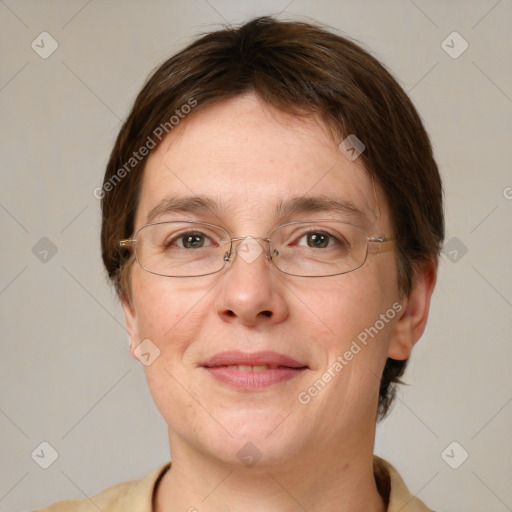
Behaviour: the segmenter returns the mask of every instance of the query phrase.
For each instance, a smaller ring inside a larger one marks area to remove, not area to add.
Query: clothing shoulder
[[[121,483],[108,488],[97,494],[85,499],[59,501],[45,508],[34,511],[32,512],[98,512],[99,509],[103,512],[129,512],[132,510],[138,512],[151,512],[153,491],[157,482],[169,467],[171,463],[167,463],[140,480],[135,480]]]
[[[383,484],[387,489],[387,493],[389,496],[389,502],[387,512],[435,512],[429,508],[418,498],[409,491],[405,483],[395,468],[388,462],[374,455],[374,471],[376,475],[381,474],[387,475],[388,481]]]
[[[126,496],[132,493],[134,487],[138,481],[129,481],[109,487],[98,494],[87,499],[79,499],[60,501],[47,507],[33,512],[98,512],[98,509],[104,512],[122,512],[120,507],[125,500]]]

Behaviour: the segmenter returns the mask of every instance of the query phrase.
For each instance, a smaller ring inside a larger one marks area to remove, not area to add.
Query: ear
[[[395,326],[389,347],[388,357],[397,360],[405,360],[409,358],[414,345],[419,339],[423,333],[427,322],[431,298],[436,281],[437,273],[437,264],[433,257],[422,263],[415,274],[413,287],[409,296],[404,298],[402,302],[402,306],[401,315]]]
[[[129,350],[132,357],[138,361],[139,359],[135,356],[134,352],[135,348],[139,345],[140,341],[135,311],[132,304],[131,304],[124,298],[121,303],[123,309],[126,327],[130,343]]]

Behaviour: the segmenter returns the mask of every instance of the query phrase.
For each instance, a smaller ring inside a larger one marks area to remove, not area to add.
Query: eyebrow
[[[367,225],[369,221],[365,214],[350,201],[338,198],[321,195],[322,196],[308,196],[294,197],[280,202],[276,209],[276,214],[283,216],[289,216],[302,213],[318,212],[339,214],[351,218],[355,221],[363,225]]]
[[[150,223],[158,217],[167,213],[175,213],[179,212],[188,213],[202,213],[207,212],[216,214],[220,213],[221,208],[220,208],[218,203],[213,199],[205,196],[185,196],[181,197],[168,197],[159,202],[155,207],[151,209],[147,216],[146,223]]]
[[[282,201],[276,206],[275,211],[276,216],[283,217],[288,217],[303,213],[319,212],[339,214],[350,218],[364,226],[368,224],[368,219],[364,213],[351,202],[343,199],[325,196],[303,196],[293,197]],[[183,196],[179,197],[168,197],[159,202],[147,215],[146,223],[151,223],[158,217],[167,213],[209,213],[218,216],[226,212],[225,208],[221,207],[220,203],[211,197],[203,196]]]

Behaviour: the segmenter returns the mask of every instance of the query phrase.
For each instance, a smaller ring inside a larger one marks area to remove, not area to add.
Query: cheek
[[[385,315],[398,300],[398,289],[394,261],[391,257],[372,260],[368,260],[362,268],[354,272],[330,278],[323,283],[318,281],[307,302],[311,310],[318,317],[317,326],[322,335],[318,336],[318,340],[323,339],[331,360],[348,349],[353,341],[358,339],[365,340],[379,340],[379,342],[366,345],[366,357],[361,358],[358,354],[357,359],[375,358],[376,362],[381,363],[387,353],[387,343],[396,319],[395,311],[391,310],[392,315]],[[384,320],[380,319],[382,315],[386,316]]]
[[[186,432],[186,425],[194,425],[198,422],[197,411],[191,398],[192,382],[190,382],[190,371],[193,366],[192,362],[186,365],[187,352],[193,344],[194,340],[199,339],[201,326],[204,325],[204,317],[208,297],[203,290],[194,289],[190,283],[184,283],[175,280],[171,281],[159,276],[141,275],[134,272],[132,282],[133,302],[136,313],[138,333],[141,340],[149,339],[159,349],[159,354],[150,365],[143,367],[149,390],[158,409],[166,422],[176,430]],[[183,411],[176,415],[176,410]]]
[[[165,360],[172,360],[183,354],[191,342],[197,335],[203,322],[207,298],[204,291],[193,287],[190,282],[172,281],[160,276],[154,276],[146,272],[142,275],[134,273],[132,285],[134,309],[136,313],[137,324],[140,340],[149,339],[158,346]]]
[[[358,271],[340,276],[316,289],[314,296],[314,310],[319,312],[319,327],[330,334],[318,338],[318,342],[322,344],[328,358],[322,367],[317,369],[317,379],[326,378],[329,383],[326,387],[326,392],[316,401],[317,407],[332,410],[332,404],[336,403],[336,412],[330,412],[341,420],[360,414],[373,414],[379,391],[380,377],[387,358],[388,347],[397,317],[396,311],[392,306],[398,302],[398,291],[393,264],[381,261],[368,262]]]

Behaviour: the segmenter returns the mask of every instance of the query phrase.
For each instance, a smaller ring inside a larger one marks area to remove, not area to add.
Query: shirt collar
[[[405,483],[395,468],[385,460],[375,455],[373,462],[375,479],[380,493],[388,504],[387,512],[434,512],[426,507],[424,503],[411,493],[407,488]],[[153,497],[157,487],[162,477],[171,466],[171,462],[168,462],[155,470],[142,479],[133,482],[123,497],[123,502],[124,510],[132,509],[141,512],[153,512]]]

